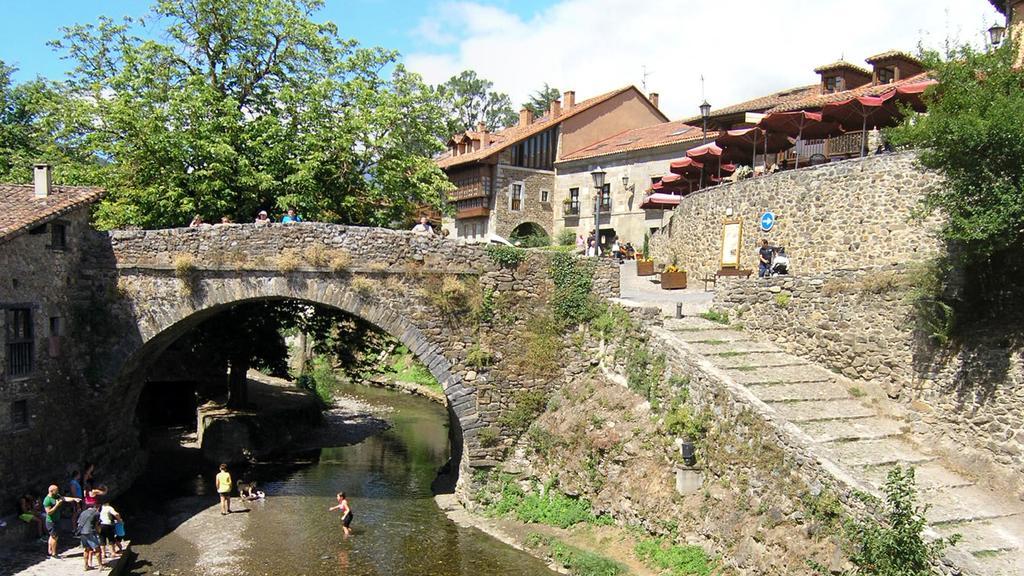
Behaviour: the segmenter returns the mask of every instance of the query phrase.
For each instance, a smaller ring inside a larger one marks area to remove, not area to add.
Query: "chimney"
[[[521,108],[519,115],[519,126],[524,127],[529,125],[533,123],[534,119],[533,112],[526,108]]]
[[[575,105],[575,91],[565,91],[563,94],[562,103],[563,101],[566,109],[571,108]]]
[[[655,92],[651,92],[649,95],[649,99],[651,103],[656,109],[659,108],[659,94]]]
[[[41,163],[39,164],[34,164],[34,196],[37,198],[44,198],[50,196],[52,189],[52,169],[51,165]]]
[[[479,133],[485,133],[487,132],[487,128],[485,123],[483,122],[478,122],[476,125],[476,131]]]
[[[550,118],[555,118],[559,116],[561,111],[561,100],[554,100],[550,102],[549,113]]]

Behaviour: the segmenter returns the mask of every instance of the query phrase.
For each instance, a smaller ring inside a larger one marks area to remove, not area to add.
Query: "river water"
[[[316,463],[298,466],[262,466],[243,472],[259,478],[268,498],[252,503],[241,524],[241,534],[220,534],[241,544],[245,552],[231,562],[231,574],[320,576],[337,575],[481,576],[554,574],[543,563],[472,528],[462,528],[449,521],[433,500],[431,484],[450,455],[446,409],[426,399],[384,390],[352,386],[343,391],[345,395],[388,410],[387,417],[394,426],[353,446],[320,449]],[[138,547],[140,558],[135,574],[205,573],[201,555],[189,554],[181,536],[172,531]],[[339,491],[347,492],[354,514],[352,538],[343,538],[340,513],[328,511]],[[210,494],[205,494],[203,515],[210,515],[209,531],[229,531],[228,524],[216,524],[221,517],[209,508]],[[179,484],[202,491],[211,482],[204,478]],[[184,524],[196,524],[197,518],[190,518]]]

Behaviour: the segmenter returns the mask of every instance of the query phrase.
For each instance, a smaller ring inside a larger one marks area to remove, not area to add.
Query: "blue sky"
[[[518,105],[545,82],[562,90],[576,90],[578,100],[632,83],[660,93],[663,110],[673,119],[693,116],[704,96],[717,108],[782,89],[816,83],[815,67],[841,58],[863,66],[866,57],[892,48],[913,52],[920,43],[937,47],[948,38],[980,44],[984,31],[998,16],[987,0],[369,0],[329,0],[317,19],[335,21],[344,36],[402,52],[406,64],[430,83],[439,83],[467,67],[490,79]],[[44,1],[0,0],[0,59],[20,67],[18,81],[40,75],[58,79],[70,65],[45,45],[60,36],[60,26],[95,21],[99,15],[145,15],[149,0],[50,0]],[[700,76],[706,78],[706,90],[702,96]]]

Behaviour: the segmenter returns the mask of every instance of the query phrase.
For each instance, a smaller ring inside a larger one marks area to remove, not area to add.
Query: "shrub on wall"
[[[591,320],[599,314],[597,299],[591,293],[595,268],[593,261],[565,253],[552,253],[549,258],[549,271],[555,288],[551,298],[551,306],[556,319],[565,325],[577,325]]]

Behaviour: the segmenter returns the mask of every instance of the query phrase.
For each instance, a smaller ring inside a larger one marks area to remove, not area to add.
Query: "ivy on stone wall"
[[[487,246],[485,250],[489,258],[496,264],[505,268],[515,268],[521,264],[526,258],[528,254],[524,249],[518,247],[492,244]]]
[[[595,270],[595,266],[592,261],[579,258],[574,255],[566,253],[552,253],[549,257],[549,271],[555,287],[551,299],[551,303],[556,320],[566,325],[577,325],[591,320],[598,316],[599,308],[596,299],[591,292]]]

